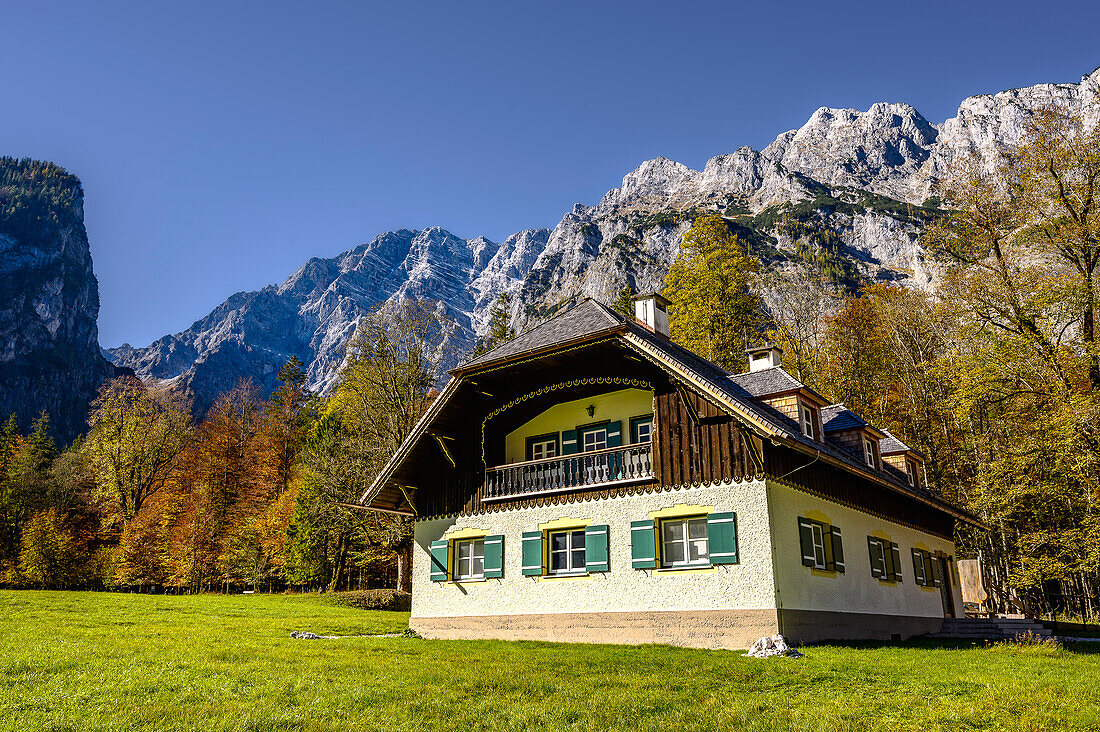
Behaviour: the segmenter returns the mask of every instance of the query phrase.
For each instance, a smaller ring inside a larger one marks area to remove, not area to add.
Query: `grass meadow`
[[[431,641],[405,637],[356,637],[327,640],[291,640],[294,629],[334,635],[401,633],[408,615],[336,606],[317,596],[159,596],[97,593],[0,591],[0,729],[17,731],[106,729],[207,730],[734,730],[1029,730],[1100,729],[1100,642],[1066,647],[914,643],[894,646],[876,644],[808,647],[805,659],[747,659],[738,653],[655,646],[631,647],[483,641]]]

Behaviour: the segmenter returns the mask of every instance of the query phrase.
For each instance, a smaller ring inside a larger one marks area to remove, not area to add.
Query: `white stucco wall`
[[[766,485],[762,482],[685,489],[552,506],[504,510],[473,516],[417,522],[415,530],[412,617],[424,617],[615,611],[745,609],[775,609],[775,591],[772,576],[771,539],[766,504]],[[650,513],[680,504],[712,505],[715,512],[736,512],[740,563],[701,571],[636,570],[631,567],[630,522],[649,518]],[[521,533],[538,530],[540,524],[568,517],[595,525],[609,525],[610,571],[575,579],[522,576]],[[465,528],[504,535],[504,578],[473,582],[430,582],[430,543]]]
[[[940,588],[921,588],[914,580],[911,548],[939,551],[958,558],[952,541],[900,525],[770,481],[767,488],[775,555],[775,578],[779,609],[830,611],[930,617],[944,617]],[[814,571],[802,564],[798,522],[800,516],[825,521],[839,527],[842,531],[846,570],[843,574]],[[867,537],[879,531],[899,545],[902,581],[896,584],[883,582],[871,576]],[[961,591],[954,576],[944,577],[945,584],[950,583],[957,617],[962,613]]]

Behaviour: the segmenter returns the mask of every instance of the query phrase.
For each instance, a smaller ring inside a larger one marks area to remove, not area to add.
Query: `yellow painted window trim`
[[[473,539],[485,537],[489,535],[489,530],[485,529],[471,528],[466,528],[462,529],[453,529],[445,533],[442,538],[448,541],[467,539]]]
[[[823,570],[814,568],[810,568],[812,576],[835,579],[838,578],[839,574],[836,570]]]
[[[673,518],[679,518],[700,515],[707,515],[715,511],[715,506],[711,505],[683,504],[676,504],[670,507],[650,512],[647,517],[654,520]]]
[[[592,519],[588,519],[564,517],[537,525],[539,530],[544,532],[553,530],[578,529],[584,528],[592,524]]]
[[[566,581],[580,581],[593,579],[593,575],[589,573],[582,574],[576,574],[554,575],[549,574],[536,576],[536,579],[541,582],[549,581],[551,582]]]
[[[661,576],[680,575],[678,576],[701,574],[715,574],[719,571],[717,566],[712,565],[708,567],[684,567],[678,568],[674,567],[660,568],[651,571],[653,576]]]

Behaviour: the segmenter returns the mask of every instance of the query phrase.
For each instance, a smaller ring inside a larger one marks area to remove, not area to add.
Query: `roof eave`
[[[829,455],[811,446],[781,435],[778,439],[773,439],[773,442],[781,442],[786,446],[808,455],[812,455],[829,464],[859,475],[904,496],[912,498],[970,524],[986,530],[991,529],[974,515],[962,509],[956,507],[944,501],[919,495],[902,489],[880,475]]]

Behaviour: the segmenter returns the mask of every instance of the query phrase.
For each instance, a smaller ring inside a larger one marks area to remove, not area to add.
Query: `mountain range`
[[[710,159],[700,171],[662,157],[642,163],[592,207],[577,203],[554,227],[523,230],[498,243],[483,237],[465,239],[440,228],[392,231],[330,259],[311,259],[280,284],[233,295],[187,329],[138,348],[127,344],[103,351],[110,361],[147,378],[170,382],[190,391],[199,413],[243,377],[250,377],[262,389],[272,389],[280,366],[295,355],[306,365],[311,386],[321,392],[331,389],[359,318],[382,302],[405,298],[432,298],[458,325],[451,344],[458,355],[468,351],[488,327],[492,307],[503,292],[511,294],[511,324],[520,329],[584,295],[609,303],[625,286],[640,291],[659,289],[692,220],[701,213],[721,212],[769,268],[800,261],[812,262],[844,288],[881,280],[926,288],[936,276],[918,242],[922,229],[939,211],[934,187],[960,155],[976,154],[991,164],[1000,151],[1020,140],[1032,111],[1055,100],[1081,109],[1095,120],[1100,116],[1100,68],[1075,84],[1045,84],[966,98],[955,116],[937,125],[905,103],[878,103],[865,111],[819,108],[802,127],[783,133],[760,152],[746,146]]]

